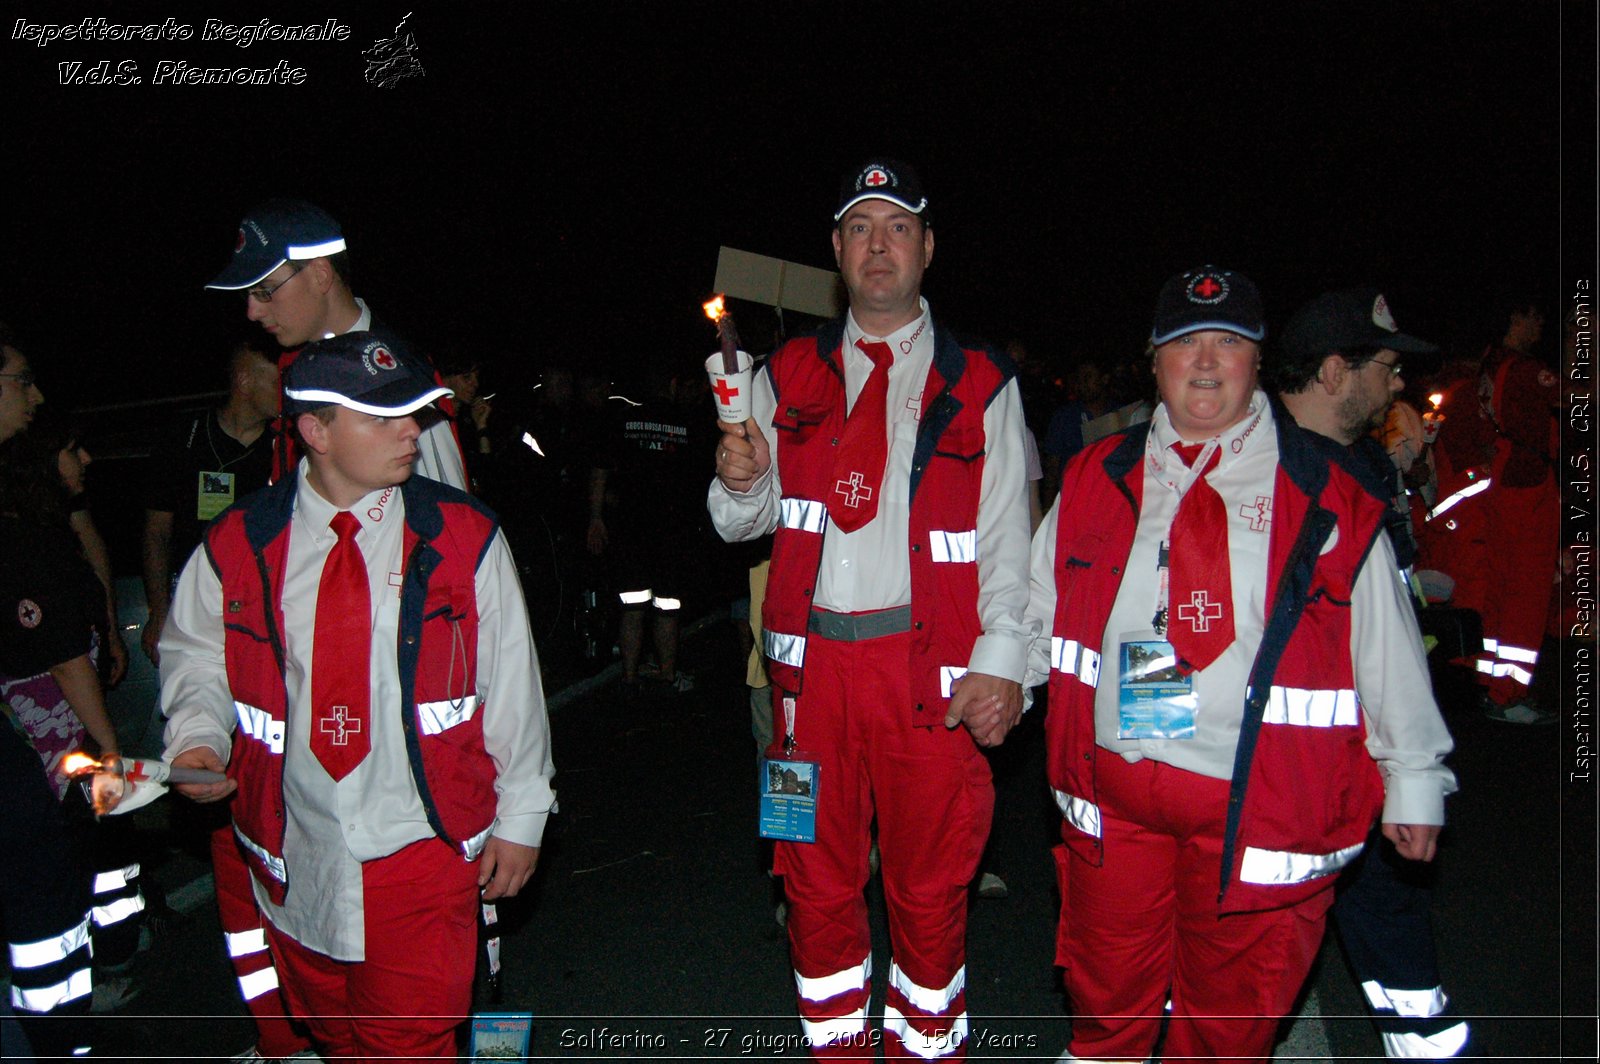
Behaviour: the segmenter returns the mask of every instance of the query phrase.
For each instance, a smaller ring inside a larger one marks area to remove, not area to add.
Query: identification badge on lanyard
[[[223,471],[212,472],[202,471],[198,473],[196,517],[202,521],[210,521],[235,502],[236,487],[235,473]]]
[[[1118,661],[1118,739],[1194,739],[1197,702],[1193,687],[1194,673],[1184,675],[1179,671],[1175,649],[1153,631],[1124,633],[1119,640]]]
[[[783,756],[761,758],[758,779],[759,811],[759,833],[761,837],[786,841],[812,843],[816,837],[816,807],[821,764],[796,751],[794,737],[795,698],[785,695],[782,699],[786,722]]]

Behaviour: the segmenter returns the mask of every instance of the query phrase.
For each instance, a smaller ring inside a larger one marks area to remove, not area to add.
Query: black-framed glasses
[[[271,302],[273,294],[288,283],[304,269],[304,265],[295,265],[289,277],[271,286],[258,285],[248,289],[244,293],[247,299],[252,299],[262,303],[267,303]]]
[[[1403,364],[1397,361],[1393,363],[1385,362],[1373,357],[1368,363],[1378,365],[1384,368],[1391,377],[1401,377],[1403,370]]]
[[[0,373],[0,378],[8,378],[15,379],[20,387],[25,390],[34,387],[37,382],[37,378],[32,372],[23,372],[21,373]]]

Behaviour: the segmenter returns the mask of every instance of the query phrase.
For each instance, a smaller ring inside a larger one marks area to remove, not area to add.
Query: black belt
[[[912,606],[908,605],[862,614],[843,614],[814,609],[809,614],[808,631],[833,641],[854,642],[903,633],[911,630]]]

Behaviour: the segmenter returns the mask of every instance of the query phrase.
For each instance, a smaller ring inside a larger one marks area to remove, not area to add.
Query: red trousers
[[[254,1019],[257,1030],[256,1050],[266,1059],[279,1059],[312,1047],[302,1027],[288,1019],[279,987],[279,978],[265,934],[263,921],[253,892],[250,873],[241,854],[231,825],[224,825],[211,833],[210,845],[219,917],[230,959],[236,974],[244,1003]]]
[[[819,762],[815,843],[776,843],[774,869],[784,877],[789,908],[787,922],[803,1027],[815,1056],[867,1056],[876,1041],[865,1028],[871,975],[871,939],[864,891],[869,875],[870,826],[876,812],[882,875],[893,951],[884,1016],[884,1051],[890,1057],[964,1059],[967,1025],[964,968],[967,894],[991,826],[994,797],[990,768],[964,728],[946,730],[939,714],[930,728],[913,726],[908,670],[909,633],[855,642],[833,642],[813,634],[808,641],[804,691],[795,713],[796,758]],[[775,698],[775,755],[785,733],[783,698]]]
[[[283,990],[293,1014],[305,1020],[323,1057],[367,1057],[413,1059],[456,1059],[455,1030],[470,1012],[477,943],[478,865],[467,862],[441,840],[431,839],[415,843],[390,856],[363,863],[365,959],[359,962],[337,961],[300,944],[268,923],[267,932],[283,976]]]
[[[1297,905],[1269,911],[1220,914],[1217,903],[1228,783],[1148,760],[1129,765],[1119,756],[1101,750],[1096,759],[1096,781],[1102,817],[1103,866],[1096,867],[1057,847],[1063,906],[1057,953],[1075,1012],[1069,1052],[1078,1059],[1140,1061],[1152,1058],[1167,1001],[1172,1007],[1162,1059],[1263,1061],[1270,1057],[1280,1018],[1288,1014],[1318,952],[1333,891],[1328,889]]]

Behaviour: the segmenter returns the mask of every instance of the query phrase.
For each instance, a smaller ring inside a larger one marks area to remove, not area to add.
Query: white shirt
[[[1221,459],[1207,479],[1222,498],[1229,518],[1229,547],[1236,640],[1216,661],[1193,675],[1198,703],[1195,738],[1187,740],[1119,740],[1117,669],[1103,665],[1095,695],[1096,744],[1133,762],[1146,757],[1214,778],[1231,779],[1249,674],[1264,632],[1270,504],[1278,461],[1277,433],[1270,404],[1258,390],[1246,419],[1221,435]],[[1386,781],[1385,823],[1443,824],[1443,798],[1457,789],[1454,775],[1441,761],[1454,746],[1434,701],[1419,630],[1386,535],[1379,535],[1353,587],[1350,643],[1356,688],[1368,729],[1367,747]],[[1184,467],[1169,445],[1179,441],[1163,403],[1153,416],[1144,465],[1143,501],[1130,557],[1102,638],[1102,661],[1115,662],[1124,632],[1149,633],[1158,598],[1156,551],[1169,532],[1180,496],[1170,483]],[[1030,652],[1029,683],[1040,683],[1048,677],[1050,636],[1056,610],[1055,551],[1060,508],[1072,501],[1062,496],[1051,509],[1033,541],[1030,616],[1044,631]]]
[[[922,398],[934,352],[934,329],[925,299],[918,318],[885,338],[865,334],[851,314],[847,315],[841,354],[848,407],[853,406],[873,368],[870,359],[854,345],[858,339],[888,342],[895,356],[889,375],[886,403],[890,436],[888,461],[876,518],[850,534],[828,522],[813,601],[817,608],[844,614],[907,605],[911,599],[909,553],[910,479]],[[976,532],[979,582],[978,613],[982,630],[967,664],[970,670],[1021,682],[1026,664],[1027,649],[1038,629],[1026,619],[1029,518],[1026,497],[1024,427],[1019,388],[1013,379],[988,406],[983,414],[986,444]],[[714,478],[708,493],[708,507],[717,531],[729,542],[755,539],[776,528],[782,491],[772,422],[776,407],[769,374],[759,373],[753,391],[753,415],[773,450],[773,467],[744,494],[731,492]]]
[[[364,957],[362,862],[386,856],[416,841],[434,836],[413,782],[405,747],[396,649],[405,506],[398,487],[371,493],[350,509],[362,525],[355,540],[367,562],[372,609],[370,754],[343,779],[335,783],[310,751],[309,738],[315,723],[311,703],[316,600],[323,566],[337,538],[328,525],[338,510],[310,486],[302,459],[290,530],[282,600],[289,711],[284,770],[286,821],[284,855],[291,879],[285,906],[275,906],[257,883],[256,900],[275,926],[308,947],[343,961]],[[478,614],[478,678],[485,746],[496,765],[497,815],[494,836],[537,847],[554,800],[548,722],[537,661],[516,570],[502,533],[497,533],[475,577]],[[167,759],[195,746],[210,746],[226,762],[237,717],[226,682],[221,584],[204,551],[197,551],[180,577],[161,642]]]

